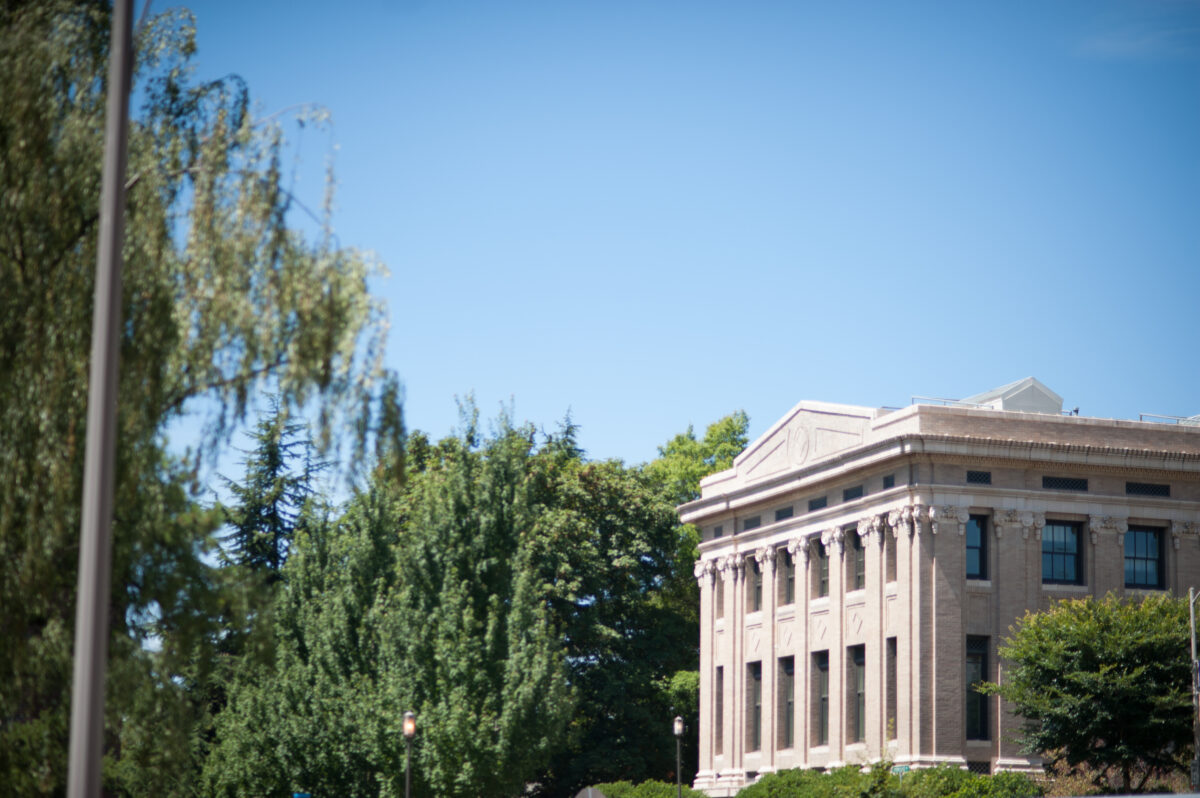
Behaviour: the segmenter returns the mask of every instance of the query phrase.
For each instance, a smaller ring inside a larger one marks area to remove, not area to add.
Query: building
[[[973,682],[1003,678],[996,647],[1017,617],[1059,599],[1111,593],[1133,596],[1200,586],[1200,430],[1194,418],[1171,424],[1064,416],[1060,398],[1033,377],[956,402],[889,410],[802,401],[736,459],[732,468],[701,481],[702,497],[678,508],[682,519],[701,528],[700,560],[695,564],[701,599],[700,760],[695,786],[713,796],[728,796],[766,772],[795,767],[827,768],[876,760],[886,752],[899,765],[957,764],[983,772],[1034,767],[1013,742],[1020,723],[998,701],[970,689]]]

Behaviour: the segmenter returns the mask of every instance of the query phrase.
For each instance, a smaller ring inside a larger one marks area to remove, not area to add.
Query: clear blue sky
[[[745,408],[757,436],[801,398],[899,407],[916,394],[961,398],[1032,374],[1087,415],[1136,419],[1138,413],[1200,414],[1200,1],[982,3],[432,2],[195,2],[199,78],[240,73],[264,112],[312,101],[331,110],[339,187],[335,223],[342,243],[375,251],[392,273],[374,287],[388,302],[392,328],[387,361],[405,381],[408,424],[441,436],[456,424],[455,396],[473,392],[485,416],[512,398],[516,416],[551,428],[570,409],[589,455],[643,462],[672,434]],[[296,190],[307,203],[320,206],[320,172],[332,139],[308,130],[294,139],[305,161]]]

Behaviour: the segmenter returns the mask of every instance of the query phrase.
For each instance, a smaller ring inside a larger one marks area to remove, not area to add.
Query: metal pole
[[[406,739],[406,767],[405,771],[406,775],[405,782],[405,798],[411,798],[411,739]]]
[[[1196,596],[1194,588],[1189,587],[1189,614],[1191,651],[1190,676],[1192,684],[1193,710],[1193,757],[1191,765],[1191,789],[1196,792],[1200,787],[1200,667],[1197,662],[1197,645],[1196,638],[1195,605]]]
[[[682,798],[681,785],[681,738],[678,736],[676,737],[677,747],[677,798]]]
[[[111,520],[113,500],[119,343],[121,323],[121,258],[129,95],[132,67],[132,0],[116,0],[113,10],[98,239],[81,524],[69,758],[68,789],[69,798],[86,798],[99,795],[100,789],[111,575]]]

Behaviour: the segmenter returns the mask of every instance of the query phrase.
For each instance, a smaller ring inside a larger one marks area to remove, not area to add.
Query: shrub
[[[600,792],[607,798],[676,798],[677,788],[676,784],[660,781],[649,780],[635,785],[628,781],[623,781],[594,785],[592,788]],[[708,798],[705,794],[684,785],[682,789],[683,798]]]

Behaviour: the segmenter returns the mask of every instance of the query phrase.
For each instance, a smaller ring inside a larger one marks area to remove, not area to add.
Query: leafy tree
[[[1162,596],[1124,601],[1110,595],[1101,600],[1091,598],[1059,601],[1046,611],[1024,615],[999,651],[1009,664],[1003,685],[989,684],[985,690],[1003,696],[1025,720],[1023,743],[1027,751],[1039,753],[1050,763],[1064,761],[1072,767],[1085,763],[1097,769],[1103,778],[1115,771],[1123,791],[1140,790],[1153,773],[1182,769],[1181,753],[1192,744],[1188,616],[1186,601]],[[1141,780],[1134,784],[1134,775],[1141,772]]]
[[[378,480],[339,520],[304,524],[286,567],[276,624],[276,659],[271,667],[244,673],[217,725],[220,741],[206,768],[206,784],[215,795],[278,794],[293,789],[348,796],[398,795],[403,789],[404,746],[399,725],[404,710],[414,710],[418,717],[413,776],[418,793],[449,796],[518,795],[543,765],[562,734],[570,704],[558,640],[532,567],[528,532],[540,507],[537,484],[529,478],[535,454],[531,430],[503,425],[494,437],[481,441],[472,418],[461,436],[444,441],[422,459],[401,491]]]
[[[195,35],[187,12],[169,12],[150,21],[137,36],[137,85],[144,102],[130,128],[118,421],[105,780],[110,789],[139,794],[187,794],[202,746],[198,740],[209,710],[187,694],[188,685],[207,679],[222,605],[230,603],[228,577],[208,565],[220,517],[197,506],[194,479],[200,458],[214,459],[260,386],[269,381],[287,408],[311,402],[321,410],[323,439],[330,442],[339,419],[360,416],[358,448],[377,430],[399,428],[396,405],[394,388],[381,372],[382,310],[366,293],[370,261],[333,245],[327,226],[315,243],[288,229],[289,197],[280,182],[281,130],[250,118],[247,90],[235,79],[192,84],[188,65]],[[0,301],[0,607],[0,778],[11,795],[61,792],[65,774],[87,381],[110,20],[108,4],[86,0],[9,0],[0,11]],[[203,441],[187,462],[164,454],[166,425],[199,404],[209,409]]]
[[[730,468],[734,459],[747,447],[749,420],[744,411],[738,411],[708,425],[703,440],[697,440],[691,424],[685,432],[677,435],[658,449],[660,457],[645,466],[651,479],[661,486],[668,499],[677,505],[700,497],[699,481],[707,475]]]

